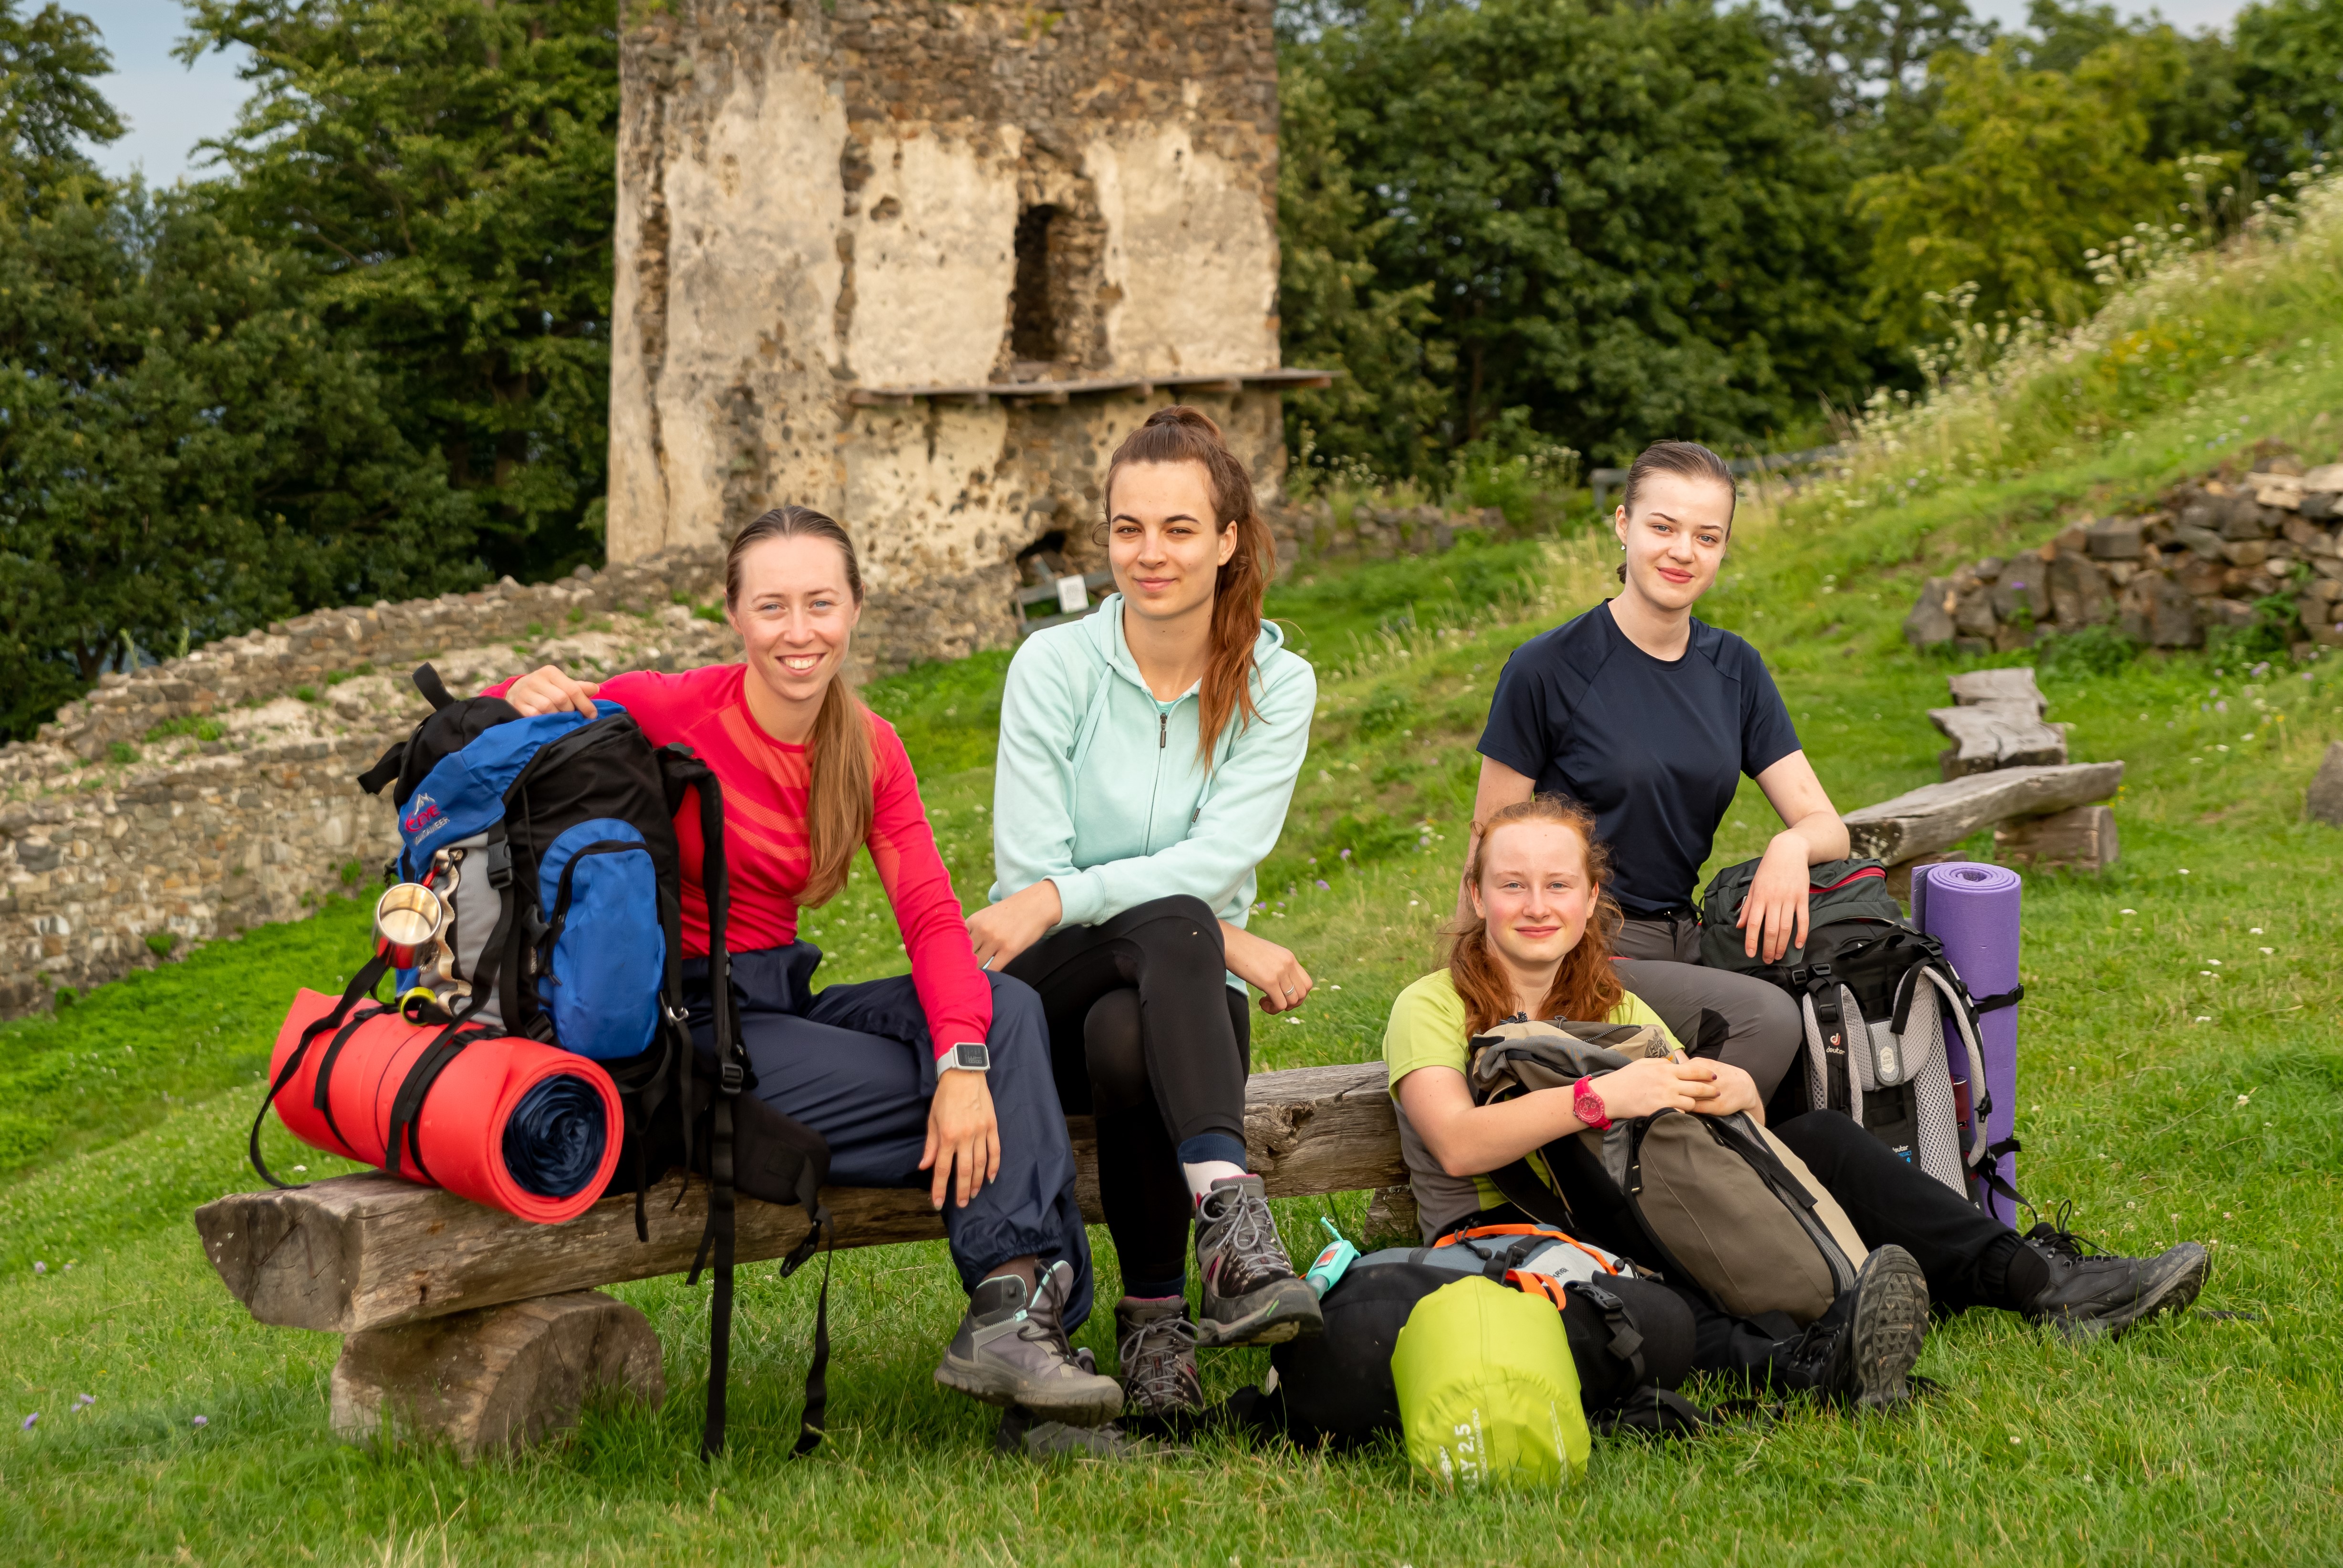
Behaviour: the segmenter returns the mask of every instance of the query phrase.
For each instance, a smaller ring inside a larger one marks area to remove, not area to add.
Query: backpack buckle
[[[487,860],[488,883],[493,888],[501,890],[509,886],[513,879],[511,852],[508,842],[498,841],[486,846],[484,851]]]
[[[719,1071],[719,1082],[723,1092],[729,1096],[738,1096],[745,1086],[745,1072],[741,1065],[736,1061],[727,1060],[720,1065]]]

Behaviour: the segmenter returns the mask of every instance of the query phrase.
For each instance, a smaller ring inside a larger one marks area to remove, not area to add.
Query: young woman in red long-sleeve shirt
[[[1076,1361],[1066,1337],[1089,1313],[1092,1275],[1040,1000],[1023,982],[980,970],[899,736],[838,679],[864,598],[857,558],[847,531],[825,515],[792,505],[764,514],[735,537],[727,559],[727,617],[746,642],[746,662],[672,674],[643,671],[583,683],[549,666],[493,689],[526,716],[574,707],[590,715],[596,697],[622,705],[655,745],[686,744],[715,771],[723,789],[729,895],[727,950],[756,1095],[828,1140],[832,1181],[848,1186],[929,1186],[971,1302],[935,1376],[959,1391],[1077,1427],[1106,1424],[1122,1403],[1120,1387]],[[897,915],[912,975],[809,991],[820,951],[798,937],[798,910],[824,902],[842,888],[855,848],[867,846]],[[697,808],[676,818],[685,877],[682,901],[686,985],[703,1000],[693,1010],[697,1038],[707,1044],[708,925]]]

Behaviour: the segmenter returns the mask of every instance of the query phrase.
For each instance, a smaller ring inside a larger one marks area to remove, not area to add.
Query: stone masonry
[[[427,658],[458,695],[548,661],[581,673],[685,668],[739,658],[739,638],[710,613],[721,596],[721,559],[712,552],[679,552],[528,588],[509,580],[472,595],[312,613],[128,675],[110,674],[85,699],[65,706],[35,740],[0,748],[0,1013],[14,1015],[50,1006],[59,987],[85,988],[257,923],[299,918],[327,889],[372,887],[397,844],[387,800],[364,796],[352,779],[428,710],[407,676]]]
[[[1045,549],[1092,568],[1104,462],[1121,436],[1176,394],[1147,378],[1213,377],[1175,391],[1220,419],[1266,494],[1280,488],[1284,461],[1277,393],[1244,379],[1278,369],[1276,65],[1270,0],[1070,0],[1059,9],[994,1],[683,0],[655,5],[634,0],[623,16],[608,535],[614,562],[719,543],[764,508],[795,500],[831,513],[856,535],[870,594],[865,626],[893,663],[955,656],[1014,640],[1019,558]]]
[[[2033,646],[2045,632],[2068,633],[2103,624],[2143,647],[2200,647],[2209,628],[2253,626],[2260,613],[2257,601],[2288,598],[2304,643],[2343,647],[2343,462],[2308,468],[2290,452],[2266,453],[2249,472],[2225,470],[2174,487],[2151,513],[2111,516],[2072,525],[2037,550],[2008,560],[1991,557],[1926,582],[1904,628],[1916,649],[1948,645],[1960,653],[1983,653]]]

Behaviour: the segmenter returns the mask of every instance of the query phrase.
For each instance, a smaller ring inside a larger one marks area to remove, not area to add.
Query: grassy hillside
[[[1945,1392],[1909,1415],[1860,1422],[1815,1412],[1683,1446],[1599,1445],[1587,1486],[1557,1495],[1453,1501],[1416,1483],[1393,1451],[1339,1458],[1222,1443],[1145,1470],[1033,1469],[990,1456],[987,1413],[932,1388],[928,1372],[959,1309],[940,1247],[876,1249],[839,1259],[831,1442],[810,1462],[786,1463],[814,1286],[749,1271],[736,1351],[733,1452],[711,1472],[691,1461],[704,1360],[704,1296],[672,1279],[620,1288],[659,1328],[673,1392],[660,1412],[597,1412],[573,1440],[468,1473],[434,1455],[379,1456],[334,1444],[324,1427],[333,1339],[254,1326],[210,1277],[185,1217],[193,1203],[249,1183],[240,1151],[273,1015],[297,978],[325,986],[359,954],[350,906],[107,988],[57,1018],[0,1028],[11,1177],[0,1185],[1,1533],[23,1561],[353,1563],[832,1561],[1362,1562],[1980,1563],[2319,1562],[2343,1558],[2343,1514],[2330,1474],[2343,1424],[2338,1251],[2343,1251],[2343,1047],[2338,1047],[2343,833],[2300,821],[2301,792],[2326,742],[2343,737],[2343,660],[2237,668],[2217,652],[2142,658],[2113,672],[2046,664],[2043,683],[2081,759],[2124,758],[2123,861],[2101,878],[2027,878],[2020,1087],[2021,1183],[2123,1251],[2205,1238],[2217,1260],[2200,1312],[2109,1346],[2073,1347],[1994,1313],[1968,1314],[1933,1335],[1922,1368]],[[1843,809],[1933,779],[1939,740],[1924,718],[1953,665],[1911,655],[1896,630],[1922,576],[1954,559],[2037,543],[2067,514],[2147,492],[2268,435],[2326,460],[2343,434],[2343,374],[2302,315],[2334,303],[2335,266],[2323,242],[2194,266],[2189,355],[2105,427],[2087,423],[2093,357],[2072,345],[1947,394],[1934,449],[1890,409],[1835,483],[1746,507],[1712,614],[1766,652],[1825,782]],[[1479,723],[1496,669],[1521,638],[1602,598],[1610,562],[1584,536],[1301,576],[1272,604],[1322,676],[1312,755],[1285,837],[1264,872],[1261,923],[1329,983],[1297,1020],[1257,1021],[1256,1067],[1370,1058],[1390,995],[1424,967],[1450,900]],[[870,695],[907,736],[962,896],[980,900],[990,874],[990,764],[1002,658],[991,655],[889,680]],[[838,980],[900,969],[897,937],[868,874],[807,923]],[[1943,483],[1943,456],[1990,422],[2015,455]],[[1715,863],[1755,854],[1769,819],[1753,789],[1733,811]],[[1207,1359],[1213,1391],[1259,1378],[1266,1357],[1241,1351]],[[1297,1251],[1321,1211],[1358,1220],[1359,1198],[1282,1206]],[[2166,307],[2131,300],[2124,331],[2175,330]],[[271,1163],[327,1168],[272,1131]],[[1080,1337],[1112,1360],[1102,1320]]]

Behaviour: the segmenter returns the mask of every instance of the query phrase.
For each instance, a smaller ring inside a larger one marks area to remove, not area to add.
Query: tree
[[[2187,62],[2167,30],[2102,44],[2070,73],[2026,68],[2014,40],[2001,40],[1986,55],[1939,55],[1930,69],[1943,95],[1938,119],[1953,142],[1948,156],[1932,165],[1874,175],[1857,185],[1854,205],[1874,227],[1868,304],[1890,342],[1915,343],[1940,335],[1943,324],[1932,301],[1974,284],[1976,312],[2016,317],[2036,312],[2062,326],[2083,318],[2098,300],[2086,252],[2108,246],[2139,221],[2168,222],[2191,190],[2176,163],[2148,158],[2149,106],[2170,100],[2186,76]]]
[[[1356,16],[1289,46],[1289,64],[1322,82],[1333,108],[1336,144],[1363,205],[1376,286],[1393,295],[1428,286],[1427,375],[1436,349],[1454,357],[1433,445],[1452,450],[1503,429],[1525,430],[1600,457],[1624,457],[1658,436],[1699,436],[1726,445],[1764,439],[1769,428],[1812,418],[1816,396],[1853,397],[1872,381],[1868,335],[1855,307],[1857,236],[1845,207],[1851,175],[1843,146],[1783,90],[1769,35],[1750,12],[1719,13],[1703,0],[1598,7],[1578,0],[1369,0]]]
[[[46,215],[11,213],[0,227],[0,732],[22,737],[107,668],[145,649],[165,653],[306,608],[477,583],[468,501],[448,492],[435,455],[414,451],[386,415],[383,390],[359,354],[337,339],[305,304],[314,281],[301,258],[275,256],[228,228],[196,189],[157,195],[86,176],[63,186]]]
[[[1392,477],[1428,475],[1431,465],[1425,433],[1436,424],[1447,397],[1438,378],[1453,369],[1453,358],[1421,337],[1434,323],[1429,282],[1390,292],[1373,287],[1377,271],[1368,254],[1393,220],[1368,218],[1366,200],[1353,185],[1336,135],[1332,98],[1324,84],[1300,63],[1282,74],[1280,87],[1280,303],[1282,351],[1287,364],[1335,369],[1342,374],[1324,391],[1288,393],[1283,401],[1289,449],[1324,467],[1350,461]]]
[[[81,142],[108,143],[122,136],[121,121],[93,84],[111,68],[111,59],[90,20],[49,3],[28,19],[18,16],[16,0],[0,0],[0,211],[44,200],[59,181],[90,168]]]
[[[2335,0],[2268,0],[2244,8],[2237,15],[2237,88],[2246,105],[2244,132],[2249,167],[2264,185],[2282,185],[2289,175],[2334,159],[2343,147],[2343,5]]]
[[[606,461],[618,78],[615,0],[193,0],[187,54],[246,45],[253,92],[232,135],[213,148],[235,181],[219,197],[237,228],[316,264],[315,307],[331,327],[357,334],[378,367],[399,426],[416,444],[439,453],[453,484],[479,500],[480,551],[490,572],[544,576],[598,555]]]

